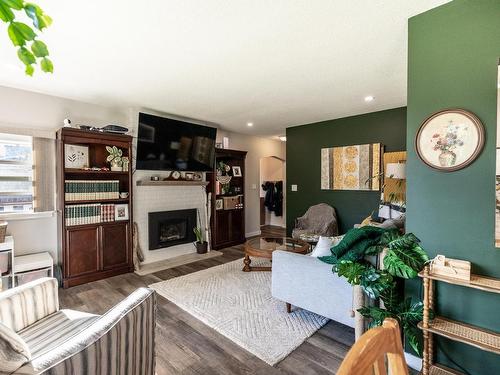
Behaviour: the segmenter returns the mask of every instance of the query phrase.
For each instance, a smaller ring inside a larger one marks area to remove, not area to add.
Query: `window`
[[[33,152],[32,137],[0,133],[0,213],[23,212],[33,212]]]

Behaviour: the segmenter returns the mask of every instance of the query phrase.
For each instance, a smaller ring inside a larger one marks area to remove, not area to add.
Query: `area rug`
[[[188,264],[207,259],[223,255],[223,252],[212,250],[204,254],[191,253],[160,261],[146,264],[142,264],[140,268],[133,271],[138,275],[142,276],[168,269],[177,267],[183,265]]]
[[[262,360],[271,365],[277,364],[328,321],[326,318],[301,309],[295,309],[291,314],[287,314],[285,303],[271,297],[271,272],[242,272],[243,261],[242,259],[194,273],[149,285],[158,293]],[[262,259],[252,260],[252,266],[270,266],[270,261]]]

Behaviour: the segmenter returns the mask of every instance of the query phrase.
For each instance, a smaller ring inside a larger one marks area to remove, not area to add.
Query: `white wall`
[[[57,261],[58,253],[58,237],[57,218],[55,214],[53,217],[44,217],[35,219],[19,220],[8,220],[8,233],[14,237],[15,247],[15,255],[22,255],[39,252],[49,251],[55,261]]]
[[[54,135],[56,130],[62,126],[64,118],[70,118],[74,124],[82,124],[98,126],[102,126],[112,123],[122,124],[126,123],[128,114],[126,109],[122,108],[112,108],[46,95],[28,91],[4,87],[0,86],[0,128],[14,128],[19,130],[26,129],[33,129]]]
[[[140,108],[111,108],[43,94],[0,86],[0,132],[12,132],[22,134],[32,134],[45,137],[55,137],[56,130],[60,128],[65,118],[70,118],[74,124],[82,124],[98,126],[103,126],[107,124],[119,124],[129,127],[134,133],[137,126],[137,113]],[[248,151],[246,162],[246,235],[256,234],[260,232],[259,189],[259,163],[261,157],[276,156],[285,159],[285,147],[283,142],[258,137],[219,131],[219,138],[226,134],[230,139],[230,148]],[[14,236],[16,243],[16,249],[19,254],[50,250],[55,255],[57,250],[60,246],[57,233],[57,216],[52,217],[27,220],[18,220],[9,222],[9,234]]]

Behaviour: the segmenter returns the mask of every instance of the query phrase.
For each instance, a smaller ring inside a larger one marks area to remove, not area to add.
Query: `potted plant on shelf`
[[[122,163],[123,165],[122,157],[123,153],[121,149],[120,149],[115,146],[106,146],[106,149],[109,154],[107,158],[107,162],[110,162],[111,170],[112,171],[122,171]]]
[[[200,227],[196,227],[192,229],[196,237],[197,241],[194,243],[198,254],[203,254],[207,253],[208,247],[208,242],[203,240],[203,232],[201,228]]]

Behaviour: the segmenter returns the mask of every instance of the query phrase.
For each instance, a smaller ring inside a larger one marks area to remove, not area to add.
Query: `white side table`
[[[14,286],[14,274],[13,270],[14,262],[14,241],[12,236],[6,236],[4,242],[0,244],[0,253],[3,256],[7,255],[8,259],[8,269],[6,273],[2,275],[0,273],[0,292],[4,290],[8,289]]]
[[[53,260],[51,256],[47,251],[42,253],[38,253],[14,257],[14,266],[13,268],[15,277],[29,276],[30,275],[36,278],[48,276],[53,277]],[[16,280],[16,287],[20,281]],[[40,274],[40,276],[35,276],[34,273]]]

